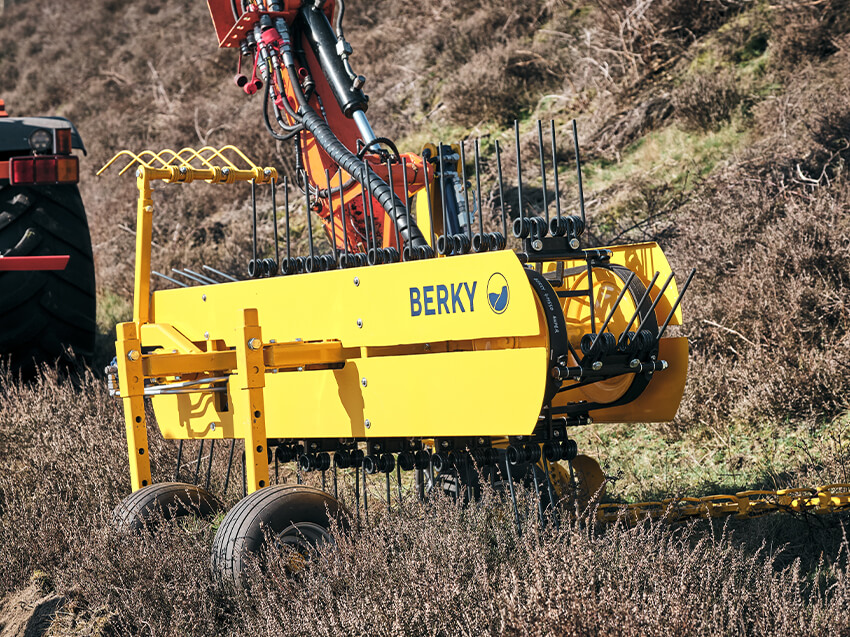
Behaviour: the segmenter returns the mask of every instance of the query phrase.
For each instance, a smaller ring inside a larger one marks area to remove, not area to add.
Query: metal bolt
[[[357,320],[357,324],[358,328],[362,328],[363,327],[363,323],[362,319],[358,318]]]
[[[269,339],[268,343],[269,342],[271,344],[276,343],[276,339]]]
[[[300,366],[297,369],[297,371],[301,372],[304,371],[304,368]]]
[[[262,346],[262,341],[258,338],[254,337],[249,340],[247,344],[249,349],[254,350],[259,350]]]
[[[208,340],[209,340],[210,336],[209,332],[207,330],[204,334],[205,339]]]
[[[360,281],[359,277],[354,277],[353,281],[355,286],[359,286],[360,282]]]
[[[133,362],[138,361],[140,357],[140,352],[137,350],[130,350],[127,355],[128,360],[132,361]]]
[[[430,343],[426,343],[424,346],[425,351],[430,351],[431,349],[431,345]]]
[[[369,429],[371,426],[371,421],[368,419],[366,419],[365,422],[365,428]]]
[[[181,175],[185,175],[187,172],[187,168],[184,166],[180,166],[179,168],[179,172]]]
[[[569,245],[573,250],[577,250],[580,246],[580,242],[577,238],[573,238],[569,240]]]
[[[210,425],[210,429],[211,431],[215,431],[216,427],[216,423],[215,422],[211,422]]]
[[[207,298],[206,294],[202,294],[202,301],[206,302]]]
[[[268,177],[269,176],[271,175],[271,169],[267,168],[265,168],[263,172],[264,176]]]
[[[587,416],[587,424],[592,424],[594,422],[592,417]]]
[[[367,387],[367,380],[365,377],[361,379],[361,383],[363,387]]]
[[[599,371],[602,368],[603,364],[601,361],[595,361],[592,365],[592,369],[595,371]]]
[[[532,248],[537,251],[539,251],[542,249],[543,245],[542,241],[540,239],[536,239],[531,242],[531,244]]]
[[[230,170],[228,167],[224,167],[221,172],[222,172],[222,175],[226,176],[230,174]]]
[[[641,362],[637,359],[632,359],[629,364],[630,368],[634,369],[640,366]]]
[[[141,169],[137,169],[136,173],[135,174],[137,178],[141,178],[143,174]]]

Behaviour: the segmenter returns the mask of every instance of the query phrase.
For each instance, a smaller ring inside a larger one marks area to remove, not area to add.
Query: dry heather
[[[383,514],[378,493],[373,493],[370,522],[351,534],[338,536],[335,549],[320,554],[295,581],[285,578],[282,560],[272,558],[267,576],[257,577],[248,597],[231,592],[210,578],[209,559],[214,528],[205,522],[166,526],[143,536],[119,536],[109,529],[110,510],[126,491],[127,475],[121,415],[99,381],[91,376],[63,380],[48,372],[36,383],[24,386],[0,377],[0,431],[4,432],[0,481],[0,595],[23,588],[32,572],[40,571],[39,587],[62,599],[52,628],[54,634],[155,635],[292,635],[389,634],[406,635],[555,634],[841,634],[850,629],[844,609],[849,602],[847,541],[836,518],[819,524],[784,524],[776,540],[794,554],[789,560],[780,547],[761,544],[772,528],[765,520],[755,535],[751,522],[735,529],[702,523],[675,527],[658,524],[600,529],[583,517],[540,531],[530,508],[520,537],[511,523],[511,510],[487,492],[484,506],[462,508],[445,498],[421,506],[409,498],[401,511]],[[154,434],[151,439],[155,479],[167,479],[175,448]]]
[[[505,125],[521,120],[523,158],[532,161],[537,149],[531,118],[554,118],[560,132],[577,116],[585,149],[587,188],[594,240],[659,240],[679,273],[696,266],[699,273],[685,307],[693,354],[685,399],[675,424],[650,431],[672,440],[691,435],[726,451],[731,433],[767,430],[784,445],[805,447],[848,410],[848,377],[850,157],[850,2],[778,0],[534,0],[519,7],[489,0],[425,3],[349,0],[346,25],[356,68],[367,76],[375,129],[410,142],[467,135],[484,138],[484,169],[493,174],[492,141],[511,139]],[[376,518],[290,581],[273,572],[258,580],[250,598],[234,595],[209,579],[208,562],[214,529],[205,523],[174,526],[131,540],[109,532],[109,513],[129,485],[120,411],[93,374],[72,381],[48,373],[27,387],[0,376],[0,594],[22,590],[36,570],[41,594],[52,590],[65,600],[53,626],[54,633],[150,634],[800,634],[848,634],[848,548],[840,516],[816,520],[780,517],[713,528],[707,525],[597,529],[582,518],[541,532],[530,522],[518,538],[502,505],[462,510],[445,500]],[[290,149],[276,144],[262,131],[258,99],[246,99],[229,82],[235,58],[216,49],[204,3],[71,1],[60,3],[10,3],[0,19],[0,92],[13,114],[55,113],[75,120],[89,149],[81,186],[91,219],[104,330],[127,311],[131,285],[134,215],[132,179],[92,175],[116,150],[236,143],[261,162],[289,168]],[[247,188],[210,191],[200,187],[161,189],[154,238],[154,268],[210,264],[237,273],[249,257]],[[814,458],[772,478],[783,482],[847,480],[848,446],[838,439],[830,459]],[[177,449],[153,434],[156,479],[168,479]],[[562,194],[567,210],[576,208],[569,142],[561,149]],[[539,208],[542,192],[530,183],[524,204]],[[811,427],[810,439],[785,441],[786,431]],[[220,492],[225,468],[217,462],[212,484]],[[504,155],[505,174],[514,174],[516,153]],[[516,210],[516,188],[508,183],[508,204]],[[261,236],[271,227],[264,214]]]

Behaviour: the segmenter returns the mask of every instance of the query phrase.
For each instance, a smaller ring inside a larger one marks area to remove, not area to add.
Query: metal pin
[[[200,470],[200,465],[204,447],[204,439],[201,439],[198,454],[196,461],[196,466],[193,481],[194,484],[197,484],[198,482]]]
[[[580,208],[582,223],[586,228],[586,218],[583,191],[581,163],[577,129],[577,123],[575,119],[572,120],[572,125],[575,153],[577,168],[577,173]]]
[[[178,446],[177,461],[176,465],[175,478],[174,477],[175,482],[179,482],[179,480],[181,465],[183,446],[184,441],[181,439],[179,442]]]
[[[223,278],[236,283],[238,279],[218,270],[206,265],[201,266],[206,270]]]
[[[636,304],[636,308],[632,316],[626,326],[624,331],[618,339],[618,345],[622,345],[624,337],[626,338],[631,327],[634,322],[639,316],[641,308],[649,296],[650,291],[661,273],[656,272],[647,286],[644,293],[638,303]]]
[[[184,272],[194,276],[203,281],[207,284],[217,284],[218,282],[211,278],[187,268],[182,269]]]
[[[428,209],[431,238],[431,245],[435,252],[436,250],[436,239],[434,227],[434,221],[432,200],[428,176],[428,161],[424,154],[422,155],[423,163],[423,167],[425,182],[425,189]]]
[[[329,172],[329,171],[326,167],[325,172],[326,182],[328,197],[329,220],[331,224],[333,249],[334,259],[336,265],[339,262],[335,227],[336,221],[333,211],[333,202],[331,182]]]
[[[152,271],[151,273],[174,284],[179,286],[185,288],[190,286],[160,273],[156,271]]]
[[[462,139],[460,145],[461,179],[465,208],[467,235],[470,247],[472,242],[472,223],[467,188],[467,184],[465,168],[465,143]]]
[[[499,142],[497,139],[495,142],[495,150],[497,165],[499,192],[503,235],[507,239],[508,235],[507,224],[507,215],[504,204],[503,177],[501,161],[501,152]]]
[[[184,271],[174,268],[172,268],[172,272],[189,280],[202,285],[208,284],[201,278],[188,274]]]
[[[554,190],[556,213],[559,220],[562,217],[561,210],[559,188],[559,182],[556,145],[555,125],[554,120],[550,120],[551,129],[552,156],[554,175]]]
[[[542,121],[537,119],[537,127],[539,147],[540,168],[541,172],[542,186],[543,206],[545,213],[545,217],[548,229],[550,220],[547,197],[546,175],[544,155],[543,144]]]
[[[207,469],[207,475],[205,485],[205,489],[209,490],[210,486],[211,478],[211,472],[213,460],[213,455],[214,451],[215,439],[211,440],[209,456],[208,464]]]
[[[231,444],[228,463],[226,473],[224,486],[223,493],[226,494],[229,485],[231,469],[232,467],[236,441],[235,438],[231,440]]]
[[[341,217],[343,228],[343,236],[345,261],[346,261],[345,265],[349,265],[349,246],[347,228],[347,222],[344,197],[342,172],[342,168],[338,167],[338,173],[339,189],[340,199]]]
[[[693,268],[690,273],[677,298],[674,303],[671,310],[658,333],[657,340],[661,339],[668,326],[670,321],[675,313],[697,270]]]
[[[621,290],[613,306],[609,312],[601,328],[594,338],[589,349],[589,353],[593,350],[601,335],[606,329],[621,301],[635,276],[636,276],[634,272],[630,272],[629,276]]]
[[[596,333],[595,314],[595,300],[593,280],[593,274],[591,262],[591,258],[587,257],[588,294],[591,328],[591,333]]]
[[[406,158],[402,158],[403,185],[405,195],[404,199],[405,203],[405,211],[407,227],[411,228],[409,195]],[[400,252],[403,256],[403,248],[400,244],[399,247]],[[411,259],[413,259],[412,248],[409,252]]]
[[[518,536],[521,536],[522,532],[520,519],[514,487],[511,472],[509,460],[505,454],[505,465],[508,481],[508,485],[513,507]]]
[[[271,185],[272,212],[273,216],[274,240],[275,254],[275,263],[279,265],[280,260],[279,247],[279,238],[277,218],[276,197],[276,179],[272,178],[270,183]]]
[[[476,178],[476,191],[479,209],[479,219],[480,239],[481,243],[479,247],[483,251],[486,245],[484,233],[483,205],[481,192],[480,169],[480,154],[479,141],[476,137],[474,144],[474,162]]]
[[[393,180],[393,173],[391,163],[389,157],[387,160],[388,182],[391,192],[395,195],[394,185]],[[400,254],[401,248],[401,239],[397,222],[393,219],[392,223],[394,227],[396,241],[396,245]]]

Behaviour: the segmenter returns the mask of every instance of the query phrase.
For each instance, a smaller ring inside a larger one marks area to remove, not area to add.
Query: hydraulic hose
[[[364,187],[368,184],[373,196],[392,217],[401,236],[407,244],[415,248],[425,246],[427,242],[413,219],[408,223],[405,205],[384,180],[372,171],[368,164],[360,159],[339,141],[323,118],[316,113],[309,105],[302,104],[302,124],[313,135],[317,142],[342,169],[356,178]]]

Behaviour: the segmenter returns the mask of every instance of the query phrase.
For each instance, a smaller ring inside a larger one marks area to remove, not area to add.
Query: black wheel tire
[[[241,591],[247,586],[248,566],[251,559],[262,559],[262,553],[266,545],[266,533],[275,536],[277,541],[304,554],[308,548],[332,539],[329,533],[332,519],[336,519],[343,529],[347,528],[348,514],[339,502],[325,491],[304,485],[276,485],[261,489],[244,498],[227,514],[219,527],[215,536],[211,561],[213,573],[223,581],[231,583]]]
[[[70,363],[90,360],[94,352],[96,327],[94,267],[89,229],[83,204],[76,185],[29,187],[0,185],[0,254],[11,256],[69,255],[70,259],[64,271],[0,272],[0,357],[11,357],[12,371],[30,377],[35,373],[38,363]]]
[[[207,490],[196,485],[177,482],[154,483],[138,490],[126,498],[113,510],[112,523],[114,529],[124,532],[137,532],[150,527],[152,523],[161,519],[170,520],[190,516],[205,518],[210,518],[223,509],[221,502]]]

